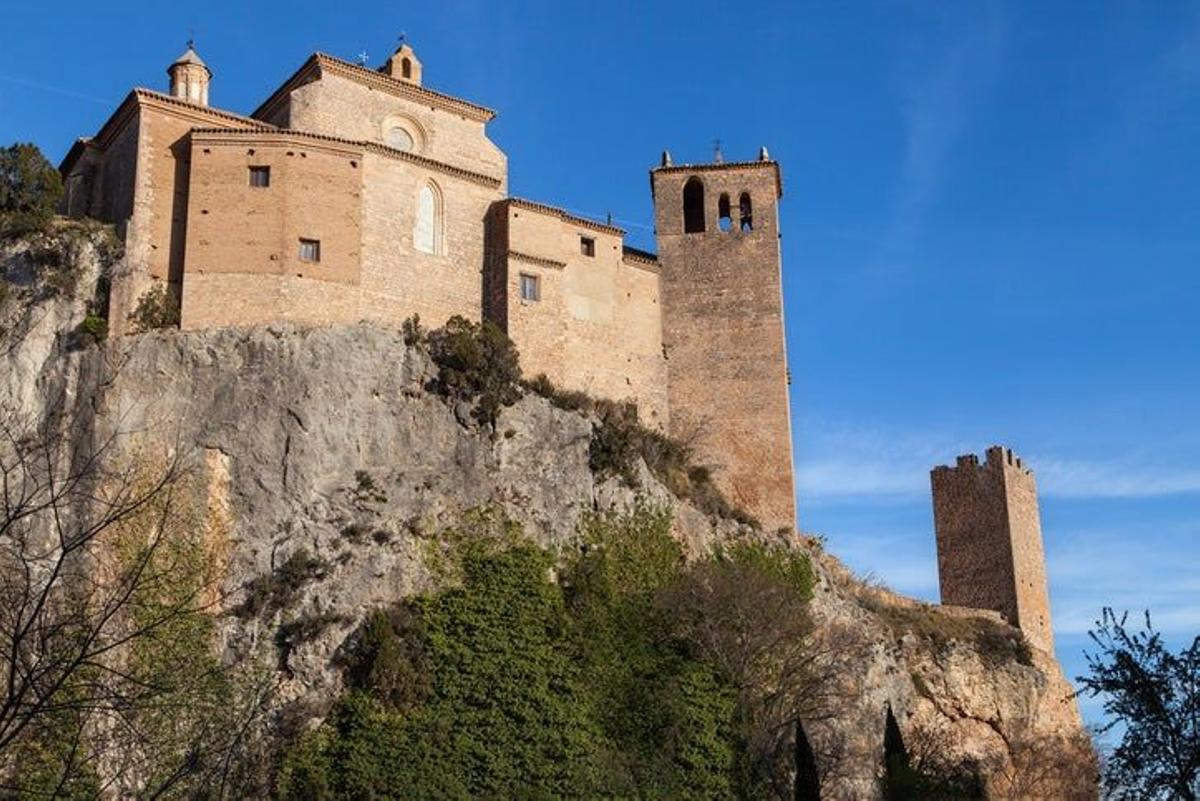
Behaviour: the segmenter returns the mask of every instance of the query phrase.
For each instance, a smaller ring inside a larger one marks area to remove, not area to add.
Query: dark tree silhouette
[[[1118,616],[1107,607],[1089,635],[1098,650],[1087,654],[1089,673],[1077,678],[1083,693],[1104,698],[1104,709],[1109,721],[1100,731],[1123,727],[1122,739],[1106,763],[1104,781],[1109,797],[1117,799],[1180,799],[1194,801],[1200,796],[1200,635],[1176,654],[1169,650],[1153,627],[1147,610],[1142,631],[1130,631],[1126,626],[1128,612]]]

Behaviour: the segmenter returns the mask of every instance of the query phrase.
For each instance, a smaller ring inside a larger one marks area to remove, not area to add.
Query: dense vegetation
[[[14,236],[45,228],[52,219],[63,194],[62,180],[58,170],[50,164],[35,144],[18,143],[0,149],[0,236]]]
[[[803,619],[813,580],[808,560],[797,552],[756,544],[734,544],[708,559],[687,567],[663,512],[643,508],[630,516],[597,518],[586,525],[581,549],[560,558],[527,542],[506,525],[500,535],[462,537],[452,560],[453,585],[368,617],[345,663],[348,687],[322,727],[299,738],[286,754],[277,785],[281,799],[556,797],[759,798],[777,766],[762,748],[755,665],[773,658],[764,650],[715,649],[711,625],[724,645],[741,639],[737,627],[754,621],[720,610],[726,585],[745,588],[751,596],[775,598],[790,608],[791,618],[775,624],[795,634],[795,621]]]

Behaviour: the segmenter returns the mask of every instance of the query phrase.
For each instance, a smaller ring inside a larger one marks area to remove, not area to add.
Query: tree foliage
[[[203,786],[218,797],[228,792],[247,696],[216,658],[213,620],[208,612],[215,575],[204,542],[203,495],[181,460],[130,451],[117,458],[125,440],[119,435],[97,443],[60,437],[59,420],[31,427],[9,414],[0,421],[0,595],[0,645],[6,658],[0,703],[0,790],[21,797],[95,797],[107,786],[127,797],[187,798]]]
[[[1116,799],[1151,799],[1168,798],[1192,801],[1200,796],[1200,636],[1176,653],[1170,650],[1152,624],[1149,612],[1145,613],[1144,630],[1132,631],[1126,627],[1127,613],[1117,616],[1111,608],[1105,608],[1090,635],[1096,650],[1087,654],[1088,674],[1077,678],[1082,692],[1103,697],[1105,712],[1110,721],[1101,731],[1123,728],[1122,739],[1107,761],[1104,780],[1107,791]]]
[[[501,408],[515,403],[521,396],[519,381],[521,376],[517,351],[511,340],[493,321],[475,323],[457,315],[449,319],[445,326],[428,333],[427,338],[430,356],[440,369],[432,389],[452,400],[473,403],[472,415],[481,422],[494,424]]]
[[[778,720],[763,718],[775,690],[776,675],[766,679],[767,654],[724,660],[716,654],[711,641],[729,644],[750,628],[786,629],[790,636],[808,623],[768,617],[784,605],[776,604],[747,623],[723,616],[713,626],[738,626],[724,636],[700,632],[695,623],[714,611],[718,599],[689,586],[704,581],[669,534],[670,514],[644,507],[628,515],[595,517],[584,524],[581,548],[564,559],[523,540],[472,538],[462,540],[458,553],[460,584],[370,616],[350,648],[346,677],[349,688],[323,726],[297,739],[282,762],[278,785],[280,798],[630,798],[763,798],[773,786],[761,744],[777,739]],[[756,598],[788,596],[792,612],[805,608],[813,576],[805,558],[797,553],[741,546],[700,562],[739,583],[762,586]],[[813,709],[801,706],[777,717],[791,720]],[[753,662],[765,672],[738,671],[734,663]],[[804,679],[820,685],[825,679],[813,672]],[[765,632],[756,642],[764,646],[774,635]],[[803,644],[813,642],[807,628],[801,632]],[[806,692],[790,684],[793,700]]]
[[[178,327],[180,320],[180,315],[178,297],[163,283],[157,282],[139,297],[137,305],[128,316],[133,333],[143,333],[155,330]]]
[[[47,160],[36,145],[28,143],[17,143],[0,150],[0,235],[14,235],[44,228],[54,214],[62,197],[63,187],[60,173]]]

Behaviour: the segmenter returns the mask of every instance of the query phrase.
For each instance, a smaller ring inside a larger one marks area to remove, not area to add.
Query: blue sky
[[[114,0],[98,15],[94,3],[20,3],[4,12],[12,35],[0,50],[0,143],[32,139],[57,161],[75,136],[93,132],[132,85],[165,88],[165,70],[194,28],[199,50],[214,71],[213,104],[247,113],[316,49],[351,59],[364,50],[379,64],[404,29],[424,62],[426,84],[500,110],[491,135],[509,153],[511,191],[598,217],[611,211],[637,245],[652,247],[647,171],[667,146],[678,161],[708,159],[718,137],[728,158],[749,158],[764,144],[784,167],[783,250],[802,527],[826,535],[834,553],[904,592],[937,599],[928,469],[996,441],[1011,445],[1038,471],[1058,648],[1070,676],[1080,672],[1087,628],[1103,606],[1151,610],[1173,639],[1200,632],[1200,336],[1195,325],[1200,302],[1200,7],[1184,2],[872,3],[526,3],[456,2],[354,6],[308,3],[135,4]]]

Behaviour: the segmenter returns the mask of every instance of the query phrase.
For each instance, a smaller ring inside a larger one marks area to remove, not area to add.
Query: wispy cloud
[[[63,96],[107,106],[115,105],[113,99],[106,99],[64,88],[13,76],[0,74],[0,81],[15,85],[58,94]]]
[[[989,444],[942,432],[881,430],[877,428],[831,425],[805,420],[797,470],[797,484],[802,504],[837,502],[847,500],[887,503],[928,498],[930,470],[938,464],[952,464],[957,455],[970,452],[980,453]],[[1137,498],[1200,494],[1200,471],[1192,462],[1148,461],[1143,453],[1114,454],[1105,460],[1070,459],[1034,449],[1020,454],[1035,471],[1041,497],[1082,498]]]
[[[927,212],[942,187],[949,158],[968,122],[970,102],[986,90],[1001,63],[1005,26],[998,6],[992,6],[987,13],[971,17],[968,25],[929,70],[908,81],[901,89],[905,137],[904,157],[899,180],[894,193],[891,217],[873,264],[874,271],[891,271],[907,262],[923,229]]]

